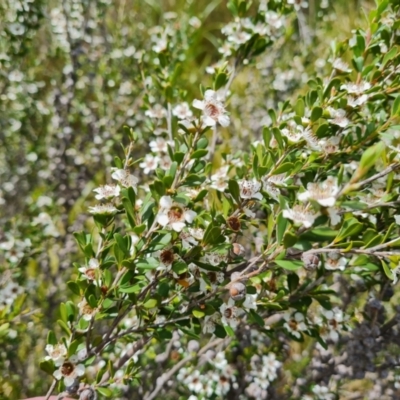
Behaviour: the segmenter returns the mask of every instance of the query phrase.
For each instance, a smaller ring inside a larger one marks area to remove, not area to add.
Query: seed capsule
[[[246,295],[246,287],[243,283],[239,282],[236,282],[232,284],[229,290],[230,295],[233,300],[238,301],[244,299]]]
[[[310,270],[311,271],[315,270],[318,266],[320,262],[318,255],[314,254],[307,253],[303,253],[301,257],[302,261],[304,262],[304,266],[306,270]]]
[[[235,216],[231,216],[226,220],[229,227],[231,229],[235,232],[237,232],[240,230],[241,226],[239,218]]]

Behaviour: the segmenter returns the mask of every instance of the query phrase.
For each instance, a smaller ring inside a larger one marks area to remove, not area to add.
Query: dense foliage
[[[400,149],[400,14],[398,1],[359,2],[287,0],[171,1],[7,0],[0,5],[0,153],[0,198],[2,227],[0,231],[0,396],[12,399],[55,392],[77,398],[164,399],[391,399],[400,396],[400,312],[396,287],[400,271],[399,155]]]

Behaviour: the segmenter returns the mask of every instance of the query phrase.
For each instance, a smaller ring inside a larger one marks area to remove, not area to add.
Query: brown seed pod
[[[233,300],[238,301],[244,299],[246,295],[246,287],[243,283],[239,282],[236,282],[232,284],[229,290],[230,295]]]
[[[303,253],[301,257],[302,261],[304,262],[304,266],[306,270],[310,270],[311,271],[315,270],[318,266],[320,262],[319,256],[315,254],[305,253]]]
[[[235,232],[237,232],[240,230],[241,226],[241,224],[239,218],[235,216],[231,216],[226,220],[229,227],[231,229]]]

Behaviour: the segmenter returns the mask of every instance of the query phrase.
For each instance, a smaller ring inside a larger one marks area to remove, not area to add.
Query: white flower
[[[301,338],[301,333],[302,331],[306,331],[308,329],[306,323],[305,324],[305,319],[303,314],[299,312],[294,313],[293,316],[290,312],[286,312],[283,316],[285,320],[284,326],[287,330],[290,333],[294,336],[298,338]]]
[[[175,106],[172,112],[174,116],[175,116],[179,119],[190,119],[193,115],[192,111],[191,111],[187,102],[184,102]]]
[[[262,178],[263,184],[263,190],[267,192],[269,196],[273,198],[274,200],[279,201],[280,190],[279,189],[276,185],[282,185],[285,179],[286,179],[286,175],[284,174],[280,174],[278,175],[274,175],[267,177]]]
[[[346,116],[346,111],[342,109],[334,109],[330,107],[328,109],[332,118],[328,120],[333,124],[343,128],[347,127],[350,123],[350,121]]]
[[[303,136],[306,141],[308,146],[311,150],[320,151],[321,149],[321,145],[319,139],[314,135],[313,131],[309,128],[306,128],[302,133]]]
[[[107,203],[108,204],[103,204],[92,206],[94,207],[89,207],[89,209],[90,213],[94,214],[107,215],[111,215],[115,214],[118,210],[115,208],[113,204]]]
[[[349,73],[353,70],[349,67],[348,63],[344,62],[342,59],[338,58],[334,60],[333,64],[333,68],[341,72]]]
[[[321,147],[322,151],[327,154],[334,154],[338,152],[339,150],[339,145],[341,138],[338,136],[333,136],[326,139],[323,139],[319,142]]]
[[[57,366],[59,366],[63,364],[67,356],[67,350],[64,344],[58,344],[54,345],[48,344],[45,349],[49,355],[44,358],[47,360],[53,360],[54,364]]]
[[[298,199],[301,201],[314,200],[318,202],[321,206],[326,207],[333,207],[336,201],[336,196],[339,192],[339,188],[337,184],[337,179],[331,176],[329,176],[324,182],[314,183],[311,182],[307,184],[307,191],[303,192],[298,195]]]
[[[231,42],[240,45],[245,43],[251,38],[251,34],[248,33],[243,31],[237,31],[230,35],[229,35],[227,39]]]
[[[351,96],[348,96],[347,101],[347,105],[350,107],[355,108],[364,104],[365,104],[368,99],[369,96],[366,94],[364,94],[360,96],[356,98],[355,98]]]
[[[294,221],[294,223],[302,224],[305,228],[310,228],[313,224],[316,218],[319,214],[314,212],[315,211],[307,210],[304,206],[300,205],[296,205],[292,207],[294,208],[293,209],[289,209],[283,210],[283,217],[286,218],[290,219]]]
[[[144,169],[143,173],[147,174],[151,173],[149,172],[156,169],[158,165],[160,159],[156,156],[154,156],[151,154],[147,154],[145,157],[144,161],[139,164],[140,167]]]
[[[325,386],[315,385],[312,390],[315,395],[317,395],[319,400],[333,400],[335,397],[335,395],[329,392],[329,389]]]
[[[264,199],[263,198],[262,194],[260,192],[261,187],[261,183],[254,179],[252,181],[246,180],[242,180],[237,183],[239,183],[240,193],[240,197],[244,199],[250,199],[254,198],[260,200]]]
[[[348,93],[357,95],[361,95],[372,87],[370,83],[365,81],[358,83],[354,83],[350,82],[341,86],[341,89],[345,89]]]
[[[162,196],[160,200],[160,204],[161,208],[157,216],[157,222],[164,227],[169,226],[178,233],[185,227],[186,223],[192,223],[197,214],[196,212],[184,208],[179,204],[173,202],[171,196]]]
[[[171,143],[170,141],[166,141],[165,139],[161,137],[158,137],[154,140],[150,141],[149,146],[150,144],[151,151],[157,153],[166,153],[168,150],[168,144],[172,144]]]
[[[239,323],[238,314],[239,309],[235,306],[235,301],[231,298],[230,298],[227,303],[223,303],[220,307],[220,312],[222,316],[221,321],[223,325],[227,325],[234,329],[236,328]]]
[[[344,318],[343,311],[336,307],[331,310],[322,309],[321,312],[326,321],[327,329],[328,330],[322,331],[321,336],[324,339],[330,339],[335,342],[339,339],[339,332],[344,322]]]
[[[276,371],[281,367],[282,363],[277,360],[276,361],[276,357],[275,353],[269,353],[268,355],[264,356],[262,356],[262,366],[261,375],[271,381],[275,380],[277,378],[277,374]]]
[[[120,193],[120,187],[115,185],[109,185],[107,184],[92,190],[98,194],[94,197],[98,200],[105,199],[109,199],[114,197],[118,197]]]
[[[325,260],[325,269],[330,270],[338,270],[343,271],[345,268],[347,263],[347,259],[344,257],[340,257],[340,253],[332,252],[330,254],[329,252]]]
[[[252,309],[256,310],[257,308],[256,300],[257,298],[257,294],[246,294],[246,297],[244,302],[243,303],[243,308],[248,309]]]
[[[83,299],[78,305],[79,311],[82,316],[84,320],[89,321],[93,318],[98,311],[98,308],[93,308],[87,303],[86,299]]]
[[[89,261],[88,266],[82,267],[78,269],[88,280],[95,280],[96,278],[97,271],[99,270],[99,263],[97,259],[95,258],[91,258]]]
[[[210,316],[208,315],[205,316],[203,328],[203,333],[207,334],[208,333],[214,333],[215,329],[215,325],[219,318],[219,314],[217,313],[215,313]]]
[[[133,187],[136,191],[136,186],[138,182],[138,180],[134,175],[130,174],[127,170],[123,169],[113,169],[113,171],[111,175],[111,177],[119,182],[122,186],[127,187]]]
[[[226,113],[223,103],[223,99],[213,90],[207,90],[204,95],[204,100],[202,101],[196,99],[192,102],[194,107],[203,111],[203,121],[206,126],[214,126],[218,123],[225,127],[230,124],[230,120]]]
[[[329,217],[331,221],[331,225],[334,226],[340,223],[341,221],[341,214],[338,212],[340,211],[339,208],[335,207],[329,207],[327,210]]]
[[[60,380],[64,377],[64,383],[66,387],[73,385],[76,378],[83,376],[85,372],[85,368],[83,364],[75,364],[78,360],[76,356],[71,356],[68,360],[64,361],[62,365],[55,371],[54,371],[53,375],[55,379]]]
[[[228,186],[227,179],[228,181],[228,171],[229,167],[230,166],[226,165],[220,168],[212,175],[211,176],[211,182],[210,186],[215,189],[219,191],[224,192],[225,190]]]
[[[161,119],[165,117],[167,113],[166,112],[165,108],[160,105],[161,104],[155,104],[152,109],[151,107],[149,110],[145,111],[145,115],[151,118]]]
[[[290,121],[286,128],[281,129],[281,134],[288,138],[289,143],[297,143],[300,141],[304,139],[303,134],[304,128],[300,125],[295,124],[293,121]]]
[[[391,270],[393,276],[393,280],[392,284],[395,285],[398,281],[400,273],[400,264],[395,267],[395,268]]]

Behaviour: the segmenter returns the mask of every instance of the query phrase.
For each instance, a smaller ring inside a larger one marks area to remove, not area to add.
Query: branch
[[[158,378],[156,388],[149,394],[145,395],[144,400],[153,400],[158,394],[169,379],[187,363],[193,359],[201,355],[211,348],[216,346],[226,341],[230,341],[230,338],[226,339],[217,339],[211,342],[204,346],[199,352],[190,354],[179,362],[167,372],[162,375],[162,376]]]

